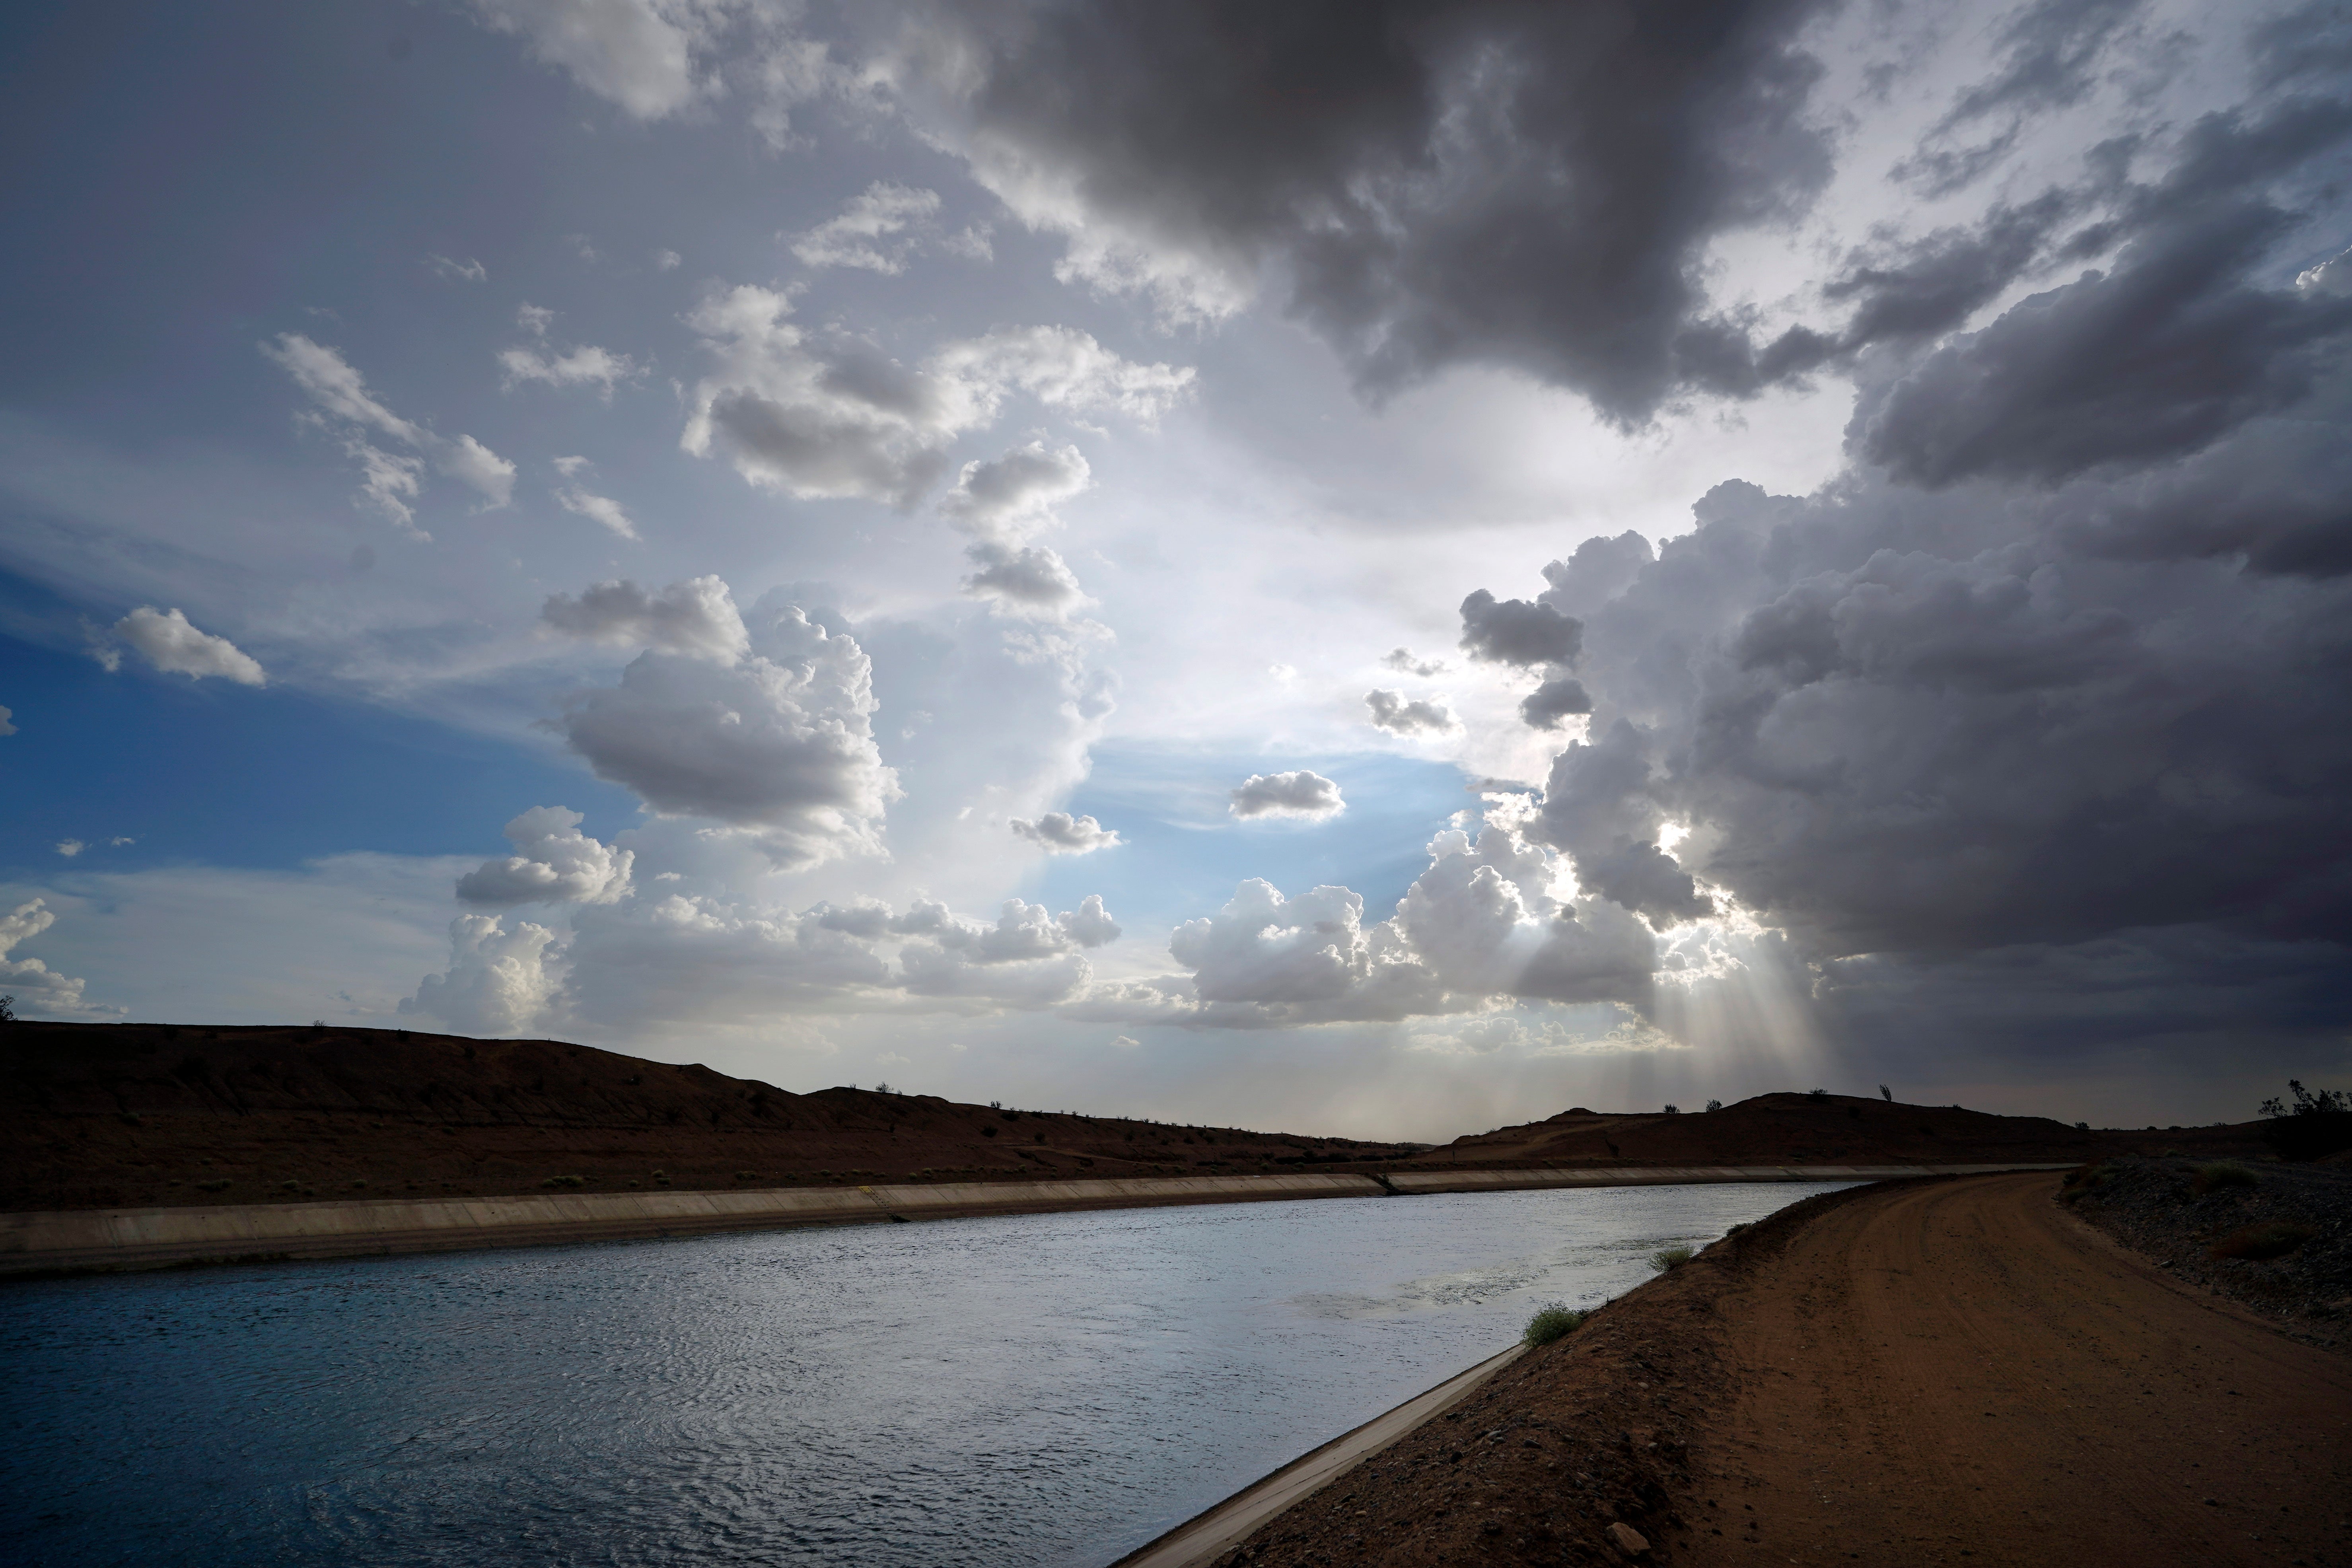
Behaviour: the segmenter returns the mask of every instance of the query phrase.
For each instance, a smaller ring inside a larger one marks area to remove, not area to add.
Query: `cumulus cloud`
[[[1681,386],[1748,391],[1766,376],[1801,373],[1806,354],[1749,345],[1743,328],[1703,291],[1701,259],[1717,237],[1801,210],[1829,176],[1829,146],[1810,95],[1821,69],[1801,40],[1822,7],[1798,0],[1737,6],[1703,28],[1652,28],[1631,0],[1569,7],[1355,5],[1301,26],[1279,12],[1212,15],[1127,0],[1119,4],[1012,12],[965,6],[952,43],[899,64],[909,89],[940,104],[941,134],[1024,223],[1064,239],[1063,277],[1105,289],[1149,292],[1171,317],[1223,317],[1247,303],[1263,274],[1289,279],[1289,310],[1335,346],[1367,387],[1391,390],[1463,362],[1509,364],[1582,392],[1612,416],[1638,422]]]
[[[217,678],[257,688],[268,683],[264,668],[227,639],[197,630],[177,607],[163,612],[143,605],[112,626],[111,632],[159,671],[186,675],[194,679]]]
[[[13,735],[18,731],[13,722],[13,710],[0,704],[0,736]]]
[[[261,345],[262,353],[287,372],[315,405],[305,418],[341,430],[345,451],[362,468],[362,493],[373,508],[401,526],[415,532],[412,503],[417,497],[426,458],[439,471],[478,491],[489,508],[510,505],[516,467],[467,434],[448,440],[394,413],[367,388],[361,374],[336,350],[299,334],[287,333]],[[400,443],[425,456],[409,457],[385,452],[367,437],[371,433]]]
[[[878,180],[846,204],[841,213],[794,237],[791,247],[795,258],[812,268],[845,267],[895,276],[902,271],[915,244],[908,231],[927,225],[937,214],[941,202],[936,192]]]
[[[1193,371],[1126,361],[1084,332],[1059,327],[1009,329],[946,344],[919,365],[907,366],[870,341],[839,331],[806,331],[791,321],[791,299],[774,290],[743,285],[709,297],[688,318],[717,366],[696,388],[682,445],[690,454],[724,456],[748,479],[803,499],[856,497],[908,507],[945,471],[945,447],[958,435],[992,423],[1006,395],[1016,391],[1070,412],[1111,412],[1147,425],[1191,391]]]
[[[433,1017],[455,1033],[492,1037],[513,1035],[548,1026],[554,1020],[562,974],[548,951],[558,940],[556,931],[532,922],[518,921],[509,929],[498,915],[460,914],[451,924],[451,964],[445,973],[425,977],[415,994],[399,1002],[399,1014]]]
[[[1382,662],[1387,668],[1419,678],[1431,678],[1444,672],[1450,668],[1442,658],[1423,659],[1405,647],[1399,646],[1383,658]]]
[[[11,958],[15,947],[41,934],[54,925],[57,916],[37,898],[19,905],[0,919],[0,986],[14,994],[17,1007],[32,1012],[81,1013],[88,1010],[83,1002],[85,981],[58,973],[37,958]]]
[[[1013,547],[984,541],[969,548],[966,554],[977,569],[961,582],[965,592],[989,599],[1007,613],[1056,620],[1087,600],[1082,586],[1055,550],[1042,546]]]
[[[59,841],[54,847],[56,852],[62,857],[68,858],[76,858],[82,854],[89,847],[86,841],[69,837]]]
[[[1525,667],[1552,663],[1569,665],[1574,663],[1580,647],[1581,624],[1544,603],[1521,600],[1497,601],[1491,592],[1481,589],[1468,595],[1459,607],[1465,629],[1459,646],[1474,658]]]
[[[1398,735],[1449,733],[1460,729],[1459,723],[1450,708],[1442,702],[1418,700],[1407,700],[1402,692],[1380,688],[1366,694],[1365,700],[1372,725]]]
[[[578,694],[568,701],[562,725],[570,743],[600,777],[633,789],[656,814],[706,817],[747,830],[782,865],[806,865],[847,853],[877,851],[885,806],[900,795],[895,772],[882,763],[870,726],[875,708],[869,660],[854,638],[814,624],[796,606],[750,630],[750,652],[731,663],[656,647],[625,668],[618,686]]]
[[[1106,828],[1093,816],[1050,812],[1034,820],[1010,819],[1010,828],[1017,836],[1035,845],[1050,855],[1085,854],[1118,845],[1122,840],[1117,831]]]
[[[508,823],[502,832],[518,852],[513,856],[488,860],[457,880],[457,894],[461,902],[488,907],[503,907],[530,902],[610,903],[629,891],[632,851],[612,847],[579,832],[582,815],[556,805],[530,808]]]
[[[715,575],[703,575],[649,591],[626,579],[596,583],[576,597],[561,594],[551,596],[541,608],[541,620],[553,629],[599,643],[651,647],[724,664],[734,664],[749,653],[751,641],[726,583]]]
[[[1308,769],[1269,774],[1254,774],[1229,793],[1228,811],[1237,818],[1248,819],[1269,816],[1322,821],[1339,815],[1346,807],[1340,789],[1335,782]]]
[[[1091,483],[1090,466],[1074,445],[1050,448],[1040,439],[1009,450],[1000,459],[970,461],[962,468],[955,487],[940,501],[940,511],[958,526],[994,542],[1015,543],[1053,521],[1053,509],[1085,490]]]

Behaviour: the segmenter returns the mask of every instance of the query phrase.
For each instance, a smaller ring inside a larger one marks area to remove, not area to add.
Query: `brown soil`
[[[1957,1107],[1930,1107],[1829,1094],[1771,1093],[1707,1112],[1612,1114],[1575,1108],[1542,1121],[1468,1136],[1421,1157],[1420,1163],[1534,1164],[1603,1167],[1621,1164],[1815,1163],[2012,1163],[2099,1159],[2119,1153],[2174,1152],[2206,1158],[2266,1155],[2258,1123],[2137,1131],[2079,1129],[2048,1118],[1996,1115]],[[1734,1152],[1756,1153],[1754,1159],[1727,1157]]]
[[[2121,1568],[2352,1562],[2352,1361],[2287,1339],[2241,1309],[2175,1281],[2057,1206],[2050,1174],[1921,1181],[1860,1189],[1799,1205],[1604,1310],[1580,1331],[1505,1369],[1451,1419],[1432,1423],[1276,1521],[1220,1562],[1297,1565],[1622,1563],[1634,1559],[1606,1532],[1622,1523],[1645,1540],[1642,1561],[1694,1564],[1943,1563]]]
[[[0,1026],[0,1210],[237,1204],[352,1194],[508,1194],[548,1189],[711,1188],[887,1182],[1338,1170],[2070,1161],[2174,1145],[2204,1157],[2259,1150],[2252,1128],[2090,1133],[2042,1119],[1795,1094],[1763,1096],[1713,1113],[1606,1115],[1577,1109],[1543,1121],[1462,1139],[1445,1148],[986,1107],[845,1088],[799,1095],[762,1082],[551,1040],[476,1040],[407,1031],[22,1023]]]
[[[1266,1172],[1408,1155],[1408,1146],[957,1104],[939,1098],[840,1088],[803,1095],[696,1066],[661,1064],[560,1041],[487,1040],[383,1030],[17,1024],[0,1026],[0,1205],[10,1211],[295,1201],[357,1194],[396,1195],[513,1194],[552,1188],[610,1191]]]

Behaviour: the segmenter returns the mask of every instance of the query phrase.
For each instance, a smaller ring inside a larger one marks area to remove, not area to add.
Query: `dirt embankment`
[[[1519,1359],[1447,1419],[1430,1424],[1267,1525],[1220,1563],[1343,1568],[1350,1564],[1916,1563],[2119,1568],[2352,1562],[2352,1361],[2294,1341],[2121,1248],[2054,1204],[2055,1178],[2039,1174],[1897,1184],[1810,1200],[1607,1308],[1574,1334]]]
[[[0,1026],[0,1206],[10,1211],[300,1201],[331,1197],[488,1195],[569,1190],[612,1191],[1274,1172],[1332,1168],[1410,1155],[1407,1146],[953,1103],[939,1098],[842,1088],[799,1095],[765,1083],[549,1040],[484,1040],[386,1030],[18,1024]]]
[[[1955,1106],[1927,1106],[1822,1093],[1771,1093],[1706,1112],[1613,1114],[1576,1108],[1537,1122],[1464,1137],[1419,1157],[1419,1163],[1546,1164],[1564,1167],[1638,1164],[1834,1163],[1838,1164],[2087,1162],[2122,1153],[2177,1152],[2211,1158],[2264,1154],[2259,1123],[2118,1131],[2078,1128],[2047,1118],[1995,1115]]]
[[[1444,1148],[991,1107],[845,1088],[799,1095],[763,1082],[551,1040],[478,1040],[404,1031],[19,1023],[0,1026],[0,1209],[18,1211],[322,1200],[328,1197],[511,1195],[551,1190],[619,1191],[1319,1171],[1381,1172],[1837,1164],[2077,1163],[2160,1142],[2206,1154],[2256,1149],[2252,1129],[2177,1130],[2164,1134],[2083,1131],[2051,1121],[1824,1096],[1768,1095],[1710,1113],[1612,1115],[1582,1110],[1459,1140]]]
[[[2060,1196],[2077,1215],[2145,1255],[2174,1277],[2215,1291],[2272,1318],[2297,1336],[2341,1349],[2352,1326],[2352,1165],[2125,1158],[2083,1168],[2068,1179]]]

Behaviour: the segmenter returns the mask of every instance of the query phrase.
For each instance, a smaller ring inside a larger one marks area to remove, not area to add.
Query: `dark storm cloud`
[[[1556,730],[1563,718],[1591,712],[1591,701],[1581,683],[1572,678],[1558,677],[1547,680],[1521,702],[1519,710],[1523,719],[1530,727],[1542,730]]]
[[[1920,151],[1898,167],[1897,174],[1919,183],[1930,195],[1943,195],[1963,187],[1990,171],[2011,150],[2030,116],[2078,103],[2091,89],[2109,45],[2141,8],[2141,0],[2042,0],[2018,9],[2001,30],[2001,61],[1992,76],[1966,89],[1932,131]],[[1984,141],[1953,145],[1956,139],[1990,122],[1997,126]]]
[[[1727,0],[1664,8],[1623,0],[1552,6],[1495,3],[1162,4],[1117,1],[965,10],[966,47],[954,51],[978,156],[1005,190],[1033,180],[1068,189],[1094,223],[1118,226],[1140,247],[1205,255],[1228,275],[1276,260],[1289,272],[1292,310],[1339,350],[1367,391],[1387,392],[1462,362],[1509,364],[1584,394],[1609,417],[1637,423],[1685,386],[1743,395],[1822,363],[1829,340],[1800,331],[1760,348],[1709,301],[1696,278],[1701,253],[1717,235],[1800,211],[1828,177],[1830,153],[1806,110],[1820,66],[1794,42],[1818,0]]]
[[[1580,623],[1544,603],[1523,600],[1498,601],[1491,592],[1481,589],[1466,596],[1459,607],[1465,629],[1459,646],[1475,658],[1525,667],[1553,663],[1571,664],[1578,656],[1581,633]]]
[[[2352,300],[2316,291],[2264,287],[2260,276],[2269,254],[2305,220],[2269,188],[2339,156],[2352,132],[2352,101],[2301,101],[2250,123],[2234,115],[2210,115],[2192,129],[2177,169],[2160,184],[2127,193],[2125,222],[2139,230],[2108,272],[2085,272],[2078,280],[2021,301],[1983,330],[1955,339],[1864,395],[1848,435],[1859,455],[1907,480],[1934,488],[1980,475],[2056,482],[2093,469],[2178,460],[2256,416],[2302,400],[2330,350],[2352,327]]]

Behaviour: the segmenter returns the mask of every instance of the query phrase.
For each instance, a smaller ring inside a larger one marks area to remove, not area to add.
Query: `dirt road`
[[[1826,1212],[1799,1233],[1775,1262],[1736,1283],[1718,1302],[1738,1390],[1693,1436],[1696,1494],[1681,1501],[1691,1533],[1673,1544],[1670,1560],[1690,1563],[1965,1562],[1971,1565],[2352,1564],[2352,1361],[2300,1344],[2121,1249],[2053,1203],[2051,1178],[2033,1174],[1899,1188]]]
[[[1215,1559],[1222,1568],[1500,1568],[1540,1564],[1951,1564],[1958,1568],[2196,1568],[2243,1564],[2352,1568],[2352,1359],[2305,1345],[2125,1251],[2053,1202],[2057,1178],[2039,1173],[1858,1188],[1801,1202],[1610,1305],[1571,1335],[1519,1357],[1453,1407],[1299,1501]]]

